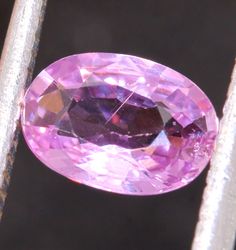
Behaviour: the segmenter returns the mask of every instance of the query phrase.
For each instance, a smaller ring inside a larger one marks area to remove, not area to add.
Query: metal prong
[[[207,179],[207,185],[204,191],[203,200],[200,211],[199,220],[197,225],[194,239],[192,247],[192,250],[232,250],[234,246],[236,227],[236,65],[235,65],[232,76],[232,80],[228,92],[228,96],[224,108],[224,114],[220,124],[220,129],[216,149],[211,162],[211,167]]]
[[[31,76],[36,55],[42,21],[43,19],[47,0],[16,0],[13,10],[0,62],[0,154],[0,216],[1,216],[4,203],[10,178],[10,172],[14,159],[14,153],[17,143],[17,128],[20,112],[20,104],[21,97],[24,91],[24,86]]]

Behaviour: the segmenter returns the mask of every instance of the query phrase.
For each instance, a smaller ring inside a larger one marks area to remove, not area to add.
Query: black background
[[[159,196],[151,197],[131,197],[111,194],[75,184],[58,175],[42,165],[27,148],[21,137],[19,145],[6,204],[2,221],[0,225],[0,250],[6,250],[121,250],[186,250],[190,249],[202,194],[205,183],[206,171],[191,184],[180,190]],[[151,59],[171,67],[186,75],[200,86],[210,98],[215,106],[220,117],[222,108],[234,61],[236,45],[236,2],[232,0],[219,1],[167,0],[163,1],[153,0],[140,1],[136,0],[117,1],[111,0],[49,0],[34,76],[50,63],[64,56],[76,53],[95,51],[117,52],[135,55]],[[13,3],[9,0],[0,0],[0,49],[2,47]]]

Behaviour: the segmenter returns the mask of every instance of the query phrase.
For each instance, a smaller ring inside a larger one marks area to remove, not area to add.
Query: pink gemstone
[[[189,79],[177,72],[167,67],[149,60],[133,56],[107,53],[87,53],[67,57],[55,62],[42,71],[35,79],[25,95],[22,117],[23,132],[28,145],[36,156],[51,169],[74,181],[104,190],[125,194],[142,195],[152,195],[170,191],[181,187],[187,184],[197,177],[207,164],[213,151],[218,122],[214,109],[206,95]]]

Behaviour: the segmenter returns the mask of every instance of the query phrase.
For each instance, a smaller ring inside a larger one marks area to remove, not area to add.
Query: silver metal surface
[[[10,178],[10,170],[11,170],[14,158],[14,153],[17,142],[17,131],[20,109],[20,103],[21,97],[24,91],[24,86],[31,76],[35,58],[37,51],[37,46],[39,39],[40,29],[44,15],[44,11],[46,6],[46,0],[16,0],[9,25],[5,42],[0,61],[0,216],[1,216],[4,203]]]
[[[217,142],[216,150],[211,161],[211,167],[207,179],[207,185],[204,191],[203,199],[200,211],[199,218],[192,247],[192,250],[230,250],[234,249],[234,244],[236,228],[236,65],[235,65],[232,76],[232,80],[228,92],[228,96],[224,108],[224,114],[220,124],[220,130]]]

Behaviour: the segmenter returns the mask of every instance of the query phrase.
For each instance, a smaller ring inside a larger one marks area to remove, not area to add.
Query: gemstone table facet
[[[104,190],[118,193],[136,195],[153,195],[171,191],[186,185],[199,175],[207,164],[213,151],[218,128],[218,121],[212,104],[203,92],[189,79],[177,72],[163,65],[138,57],[127,55],[108,53],[86,53],[66,57],[48,66],[35,78],[25,95],[21,119],[24,137],[31,150],[43,163],[56,172],[76,182],[81,183]]]

